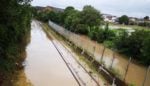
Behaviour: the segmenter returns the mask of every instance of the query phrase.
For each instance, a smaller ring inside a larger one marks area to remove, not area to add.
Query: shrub
[[[76,27],[75,32],[77,33],[84,34],[88,34],[88,26],[83,24],[78,24]]]

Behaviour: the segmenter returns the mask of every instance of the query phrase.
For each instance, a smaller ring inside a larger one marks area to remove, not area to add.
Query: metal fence
[[[126,59],[128,58],[115,52],[103,46],[103,45],[91,40],[86,36],[81,35],[77,34],[74,33],[69,31],[62,27],[56,24],[51,21],[49,21],[49,23],[50,27],[60,34],[73,43],[77,46],[81,48],[84,52],[86,52],[92,56],[97,62],[102,63],[104,64],[107,69],[111,69],[112,72],[116,74],[119,78],[127,82],[127,83],[131,83],[135,85],[136,86],[150,86],[150,69],[143,66],[140,66],[132,62],[132,59]]]

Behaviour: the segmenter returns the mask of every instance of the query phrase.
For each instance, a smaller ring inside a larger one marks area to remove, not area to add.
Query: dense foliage
[[[16,68],[16,64],[20,58],[19,59],[18,53],[20,52],[21,48],[19,45],[24,39],[23,38],[30,29],[31,12],[30,11],[30,0],[0,0],[0,78],[2,78],[1,74],[2,75],[5,76],[5,80],[6,79],[6,75],[8,75],[8,73],[13,73]]]
[[[37,19],[44,20],[48,21],[47,20],[49,19],[61,25],[62,25],[69,30],[73,32],[85,34],[88,34],[88,29],[90,29],[94,26],[95,27],[99,27],[103,19],[101,13],[97,10],[91,6],[88,5],[84,7],[82,11],[79,11],[70,6],[71,7],[67,7],[64,11],[64,12],[51,11],[49,12],[41,12],[37,13]],[[45,16],[47,17],[44,17]]]
[[[149,16],[145,16],[144,19],[145,20],[149,20]]]
[[[125,54],[134,58],[138,60],[140,63],[150,65],[150,44],[147,43],[150,43],[150,31],[139,30],[135,30],[137,31],[130,33],[132,34],[128,34],[126,31],[122,31],[119,35],[120,36],[117,36],[114,42],[115,46],[121,53],[125,53]]]
[[[91,39],[103,44],[107,47],[112,48],[119,51],[120,52],[129,56],[130,58],[130,56],[138,60],[140,63],[148,65],[150,64],[150,33],[149,31],[139,30],[136,31],[131,33],[126,30],[121,29],[119,30],[113,30],[109,29],[109,25],[108,23],[104,23],[103,20],[101,13],[91,6],[85,6],[82,11],[75,10],[73,7],[68,7],[63,11],[65,12],[59,12],[51,11],[47,13],[48,14],[42,12],[43,14],[48,16],[47,18],[54,22],[65,27],[67,29],[73,32],[86,35],[90,37]],[[127,24],[129,23],[129,19],[128,16],[124,15],[119,18],[120,25],[121,24]]]
[[[119,18],[118,20],[120,24],[124,24],[128,25],[129,24],[129,20],[128,16],[124,15],[120,17]]]

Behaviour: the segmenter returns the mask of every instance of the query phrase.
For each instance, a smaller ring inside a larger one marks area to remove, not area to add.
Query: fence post
[[[90,40],[88,40],[87,47],[88,45],[87,50],[89,53],[90,51]]]
[[[115,82],[116,80],[117,79],[113,78],[113,82],[111,86],[116,86]]]
[[[129,67],[131,60],[131,56],[127,65],[125,73],[124,80],[125,82],[126,77]]]
[[[143,85],[141,86],[145,86],[146,81],[148,76],[148,73],[150,69],[150,65],[147,69],[145,76],[143,83]]]
[[[110,68],[111,70],[115,59],[115,52],[113,52],[113,56],[111,66],[110,64]]]
[[[95,50],[96,46],[94,46],[93,49],[93,58],[95,55]]]
[[[102,52],[102,55],[100,59],[100,62],[102,62],[105,50],[105,45],[104,48]]]
[[[85,51],[84,52],[84,48],[82,48],[82,50],[81,54],[83,55]]]
[[[96,42],[93,48],[94,48],[93,51],[93,58],[95,55],[96,48],[97,44],[97,40]]]

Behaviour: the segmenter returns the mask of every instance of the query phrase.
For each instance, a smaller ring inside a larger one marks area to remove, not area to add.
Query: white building
[[[109,22],[115,23],[117,21],[118,17],[108,14],[103,14],[104,21]]]

